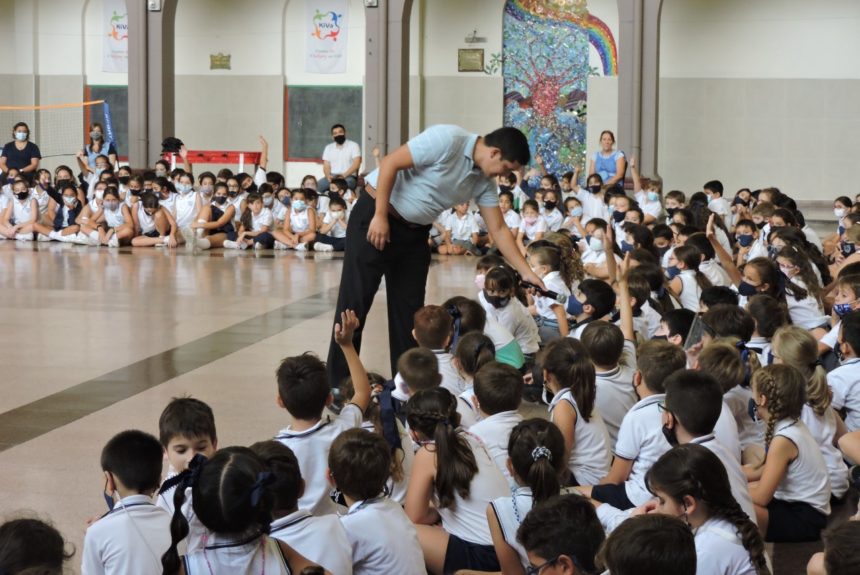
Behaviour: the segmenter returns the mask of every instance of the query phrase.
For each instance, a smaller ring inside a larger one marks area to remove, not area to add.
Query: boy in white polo
[[[161,557],[171,545],[170,514],[153,504],[152,496],[159,486],[162,462],[162,448],[156,438],[142,431],[128,430],[114,436],[102,450],[101,463],[106,482],[105,497],[110,511],[89,527],[85,535],[82,568],[83,575],[107,574],[126,575],[143,575],[161,572]]]
[[[846,411],[845,424],[851,432],[860,429],[860,358],[858,354],[860,350],[860,311],[853,311],[842,318],[840,332],[836,347],[842,357],[841,365],[827,374],[827,380],[832,392],[832,405],[834,409]]]

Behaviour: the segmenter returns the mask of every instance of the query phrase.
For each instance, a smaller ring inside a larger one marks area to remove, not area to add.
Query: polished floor
[[[2,241],[0,247],[0,513],[4,518],[24,512],[51,518],[79,552],[71,564],[77,573],[86,519],[104,512],[99,454],[106,440],[123,429],[138,428],[156,434],[160,411],[171,398],[188,394],[208,402],[215,411],[220,445],[246,444],[268,438],[286,424],[286,413],[277,408],[274,372],[281,358],[310,350],[326,356],[341,265],[339,255],[286,252],[213,252],[195,256],[181,250],[94,248],[74,245]],[[450,258],[434,261],[428,283],[427,302],[440,302],[452,295],[473,293],[474,258]],[[368,368],[389,375],[384,285],[379,293],[365,332],[363,359]]]

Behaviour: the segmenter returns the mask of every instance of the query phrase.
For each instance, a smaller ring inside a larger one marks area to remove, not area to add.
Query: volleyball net
[[[43,158],[56,157],[64,157],[73,158],[89,141],[89,124],[100,123],[103,129],[105,143],[116,141],[108,103],[103,99],[83,102],[34,106],[0,106],[0,145],[13,139],[12,128],[17,122],[26,122],[30,129],[30,141],[39,146]]]

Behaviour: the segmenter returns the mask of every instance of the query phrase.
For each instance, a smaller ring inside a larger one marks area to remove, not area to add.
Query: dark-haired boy
[[[302,477],[298,461],[291,449],[277,441],[270,440],[253,444],[249,448],[266,462],[270,472],[275,476],[276,480],[272,488],[275,500],[272,512],[273,521],[270,527],[270,536],[286,543],[307,559],[318,564],[331,573],[342,573],[349,575],[353,573],[351,546],[342,525],[336,515],[326,515],[314,516],[309,512],[298,508],[298,501],[305,489],[305,483]]]
[[[453,334],[454,320],[446,309],[437,305],[425,305],[414,314],[412,335],[419,346],[430,350],[436,355],[438,363],[438,370],[442,377],[441,386],[447,389],[454,395],[458,395],[466,390],[466,384],[452,363],[453,356],[449,351]]]
[[[593,508],[585,499],[575,495],[558,495],[538,504],[528,513],[517,531],[517,539],[526,551],[530,563],[529,572],[544,575],[565,574],[596,573],[595,557],[605,538],[605,533],[597,518]]]
[[[836,349],[841,354],[842,360],[839,367],[828,373],[827,380],[833,394],[832,405],[834,409],[845,411],[845,424],[851,432],[860,429],[860,311],[853,311],[843,317],[841,321],[841,327]]]
[[[153,503],[152,496],[159,486],[162,462],[162,450],[158,439],[142,431],[130,430],[117,434],[105,446],[101,455],[101,464],[105,478],[105,497],[110,508],[109,512],[89,527],[85,535],[82,568],[84,574],[114,574],[119,575],[156,573],[161,571],[160,558],[170,546],[170,514]]]
[[[496,464],[510,484],[514,489],[516,485],[507,468],[508,454],[507,448],[510,434],[514,427],[523,420],[518,411],[523,393],[523,378],[519,371],[512,366],[496,362],[489,362],[481,367],[474,377],[474,399],[481,418],[478,422],[471,426],[468,430],[481,440]]]
[[[697,571],[697,558],[693,531],[682,520],[666,515],[654,513],[633,517],[621,524],[607,539],[600,551],[599,561],[605,569],[613,575],[695,575]]]
[[[360,324],[355,314],[348,310],[341,314],[341,323],[335,325],[334,332],[335,339],[341,347],[349,369],[354,391],[351,402],[345,405],[337,417],[326,416],[323,420],[323,411],[333,400],[330,383],[327,377],[325,364],[311,353],[285,358],[277,370],[278,392],[277,403],[292,416],[292,424],[281,430],[275,439],[292,449],[298,460],[306,485],[305,491],[299,500],[298,507],[317,515],[337,512],[337,507],[329,496],[326,474],[328,452],[332,442],[342,431],[361,426],[364,413],[370,402],[371,392],[368,376],[353,344],[353,334]]]

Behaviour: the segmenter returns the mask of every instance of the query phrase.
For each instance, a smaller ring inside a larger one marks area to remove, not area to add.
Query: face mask
[[[209,196],[212,195],[213,191],[213,187],[209,185],[205,185],[207,186],[202,186],[199,190],[201,194],[205,196]]]
[[[635,246],[625,240],[622,240],[621,245],[621,250],[623,254],[629,253],[635,249]]]
[[[545,201],[544,203],[544,207],[547,211],[551,211],[555,209],[557,205],[557,202],[551,201]]]
[[[25,192],[16,193],[15,196],[20,200],[26,200],[29,196],[29,192],[27,191],[23,191]]]
[[[130,176],[120,176],[119,175],[118,180],[122,185],[127,186],[130,181]]]
[[[774,259],[776,258],[778,253],[779,253],[780,248],[773,246],[768,246],[767,250],[769,258]]]
[[[280,202],[285,206],[289,206],[290,204],[290,197],[287,195],[280,199]]]
[[[666,246],[657,248],[659,254],[661,258],[669,251],[670,247],[671,246]]]
[[[743,296],[747,297],[751,297],[757,295],[758,293],[757,287],[750,284],[743,280],[738,287],[738,293]]]
[[[524,216],[523,219],[527,225],[534,225],[537,221],[537,217],[535,216]]]
[[[15,135],[16,140],[21,141],[26,141],[28,138],[28,133],[26,132],[21,131],[17,131],[16,130]]]
[[[56,180],[56,184],[57,188],[61,188],[63,185],[70,184],[72,180],[65,178],[61,178],[63,179],[58,179]]]
[[[138,196],[141,194],[142,190],[140,189],[129,189],[130,194],[133,196]]]
[[[103,492],[102,493],[107,506],[109,511],[113,511],[115,504],[113,497],[103,490]]]
[[[307,206],[306,207],[306,203],[302,200],[296,200],[292,202],[292,208],[296,211],[300,212],[305,210]]]
[[[503,308],[508,305],[511,299],[510,296],[492,296],[488,295],[486,291],[483,291],[483,294],[486,301],[491,304],[494,308],[498,309]]]
[[[748,405],[748,413],[753,422],[758,422],[762,420],[758,417],[757,409],[757,404],[753,398],[749,398]]]
[[[569,212],[571,217],[581,217],[583,214],[583,208],[579,206],[572,208]]]
[[[659,196],[658,192],[650,191],[647,193],[647,197],[648,201],[653,202],[659,201]]]
[[[227,197],[233,198],[237,197],[239,194],[239,192],[235,190],[228,190],[227,194],[229,196]]]
[[[551,403],[552,397],[551,393],[546,386],[542,386],[541,400],[542,400],[544,404],[548,405]]]
[[[263,205],[266,207],[270,207],[272,206],[274,202],[274,198],[271,196],[267,196],[262,198]]]
[[[578,316],[583,313],[584,307],[584,303],[580,302],[573,294],[567,299],[566,310],[569,315],[574,316]]]
[[[673,447],[679,446],[679,442],[677,438],[677,434],[675,428],[670,428],[665,425],[662,428],[662,432],[665,438],[669,444]]]
[[[346,139],[345,135],[336,135],[338,136],[334,136],[334,140],[338,145],[342,145],[344,144]]]
[[[780,266],[780,270],[786,277],[791,278],[793,271],[794,268],[789,266]]]
[[[589,241],[589,247],[592,251],[597,252],[601,252],[604,248],[603,241],[598,238],[592,237]]]
[[[669,266],[666,270],[667,276],[670,280],[673,279],[679,275],[681,271],[678,267],[677,265],[673,266]]]
[[[708,204],[710,204],[715,200],[714,196],[708,196]]]
[[[334,219],[342,219],[344,215],[345,212],[341,210],[337,211],[331,211],[329,212]]]
[[[841,318],[852,312],[852,307],[858,300],[853,301],[855,302],[842,303],[838,304],[834,304],[833,309],[836,314]]]
[[[221,205],[225,204],[227,200],[227,196],[216,196],[212,199],[216,204]]]
[[[614,211],[613,210],[612,217],[612,218],[615,223],[619,223],[619,224],[623,222],[625,218],[626,212]]]
[[[756,227],[760,230],[764,228],[766,224],[766,221],[763,220],[763,221],[756,223],[755,222]]]
[[[77,200],[75,197],[69,196],[64,196],[63,199],[65,205],[71,207],[72,207],[76,204]]]
[[[511,192],[512,189],[511,186],[504,185],[500,185],[499,188],[500,193],[503,192]]]
[[[674,214],[678,212],[679,208],[666,208],[666,210],[667,214],[670,219],[674,216]]]
[[[104,189],[96,189],[94,193],[95,198],[101,200],[99,199],[103,199],[104,195]]]
[[[91,131],[90,134],[91,139],[98,141],[102,138],[102,136],[101,132],[97,131]]]
[[[588,191],[593,194],[598,194],[601,190],[602,186],[598,185],[592,185],[588,186]]]
[[[115,201],[105,201],[104,204],[105,209],[113,211],[117,209],[119,205],[119,202]]]
[[[841,252],[844,256],[849,256],[855,253],[856,249],[856,245],[852,243],[848,243],[843,241],[839,243]]]
[[[668,341],[668,335],[655,335],[650,339],[655,340]]]
[[[178,192],[182,194],[186,194],[192,191],[193,187],[189,184],[177,184],[176,187]]]
[[[737,236],[738,243],[740,246],[745,248],[751,246],[754,240],[754,236],[751,234],[741,234]]]
[[[167,172],[162,170],[156,170],[155,174],[157,178],[158,177],[165,177],[167,176]]]
[[[845,208],[834,208],[833,212],[835,216],[835,217],[840,219],[845,216],[846,210]]]

